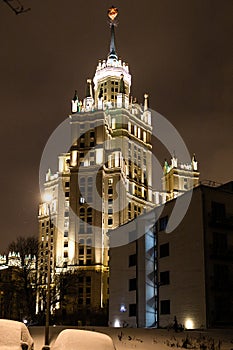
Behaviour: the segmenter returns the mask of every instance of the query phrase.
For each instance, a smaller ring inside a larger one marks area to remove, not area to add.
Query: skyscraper
[[[152,132],[151,115],[148,106],[148,95],[144,94],[144,104],[140,105],[132,99],[130,94],[131,86],[131,78],[128,65],[118,57],[115,42],[115,24],[118,11],[113,6],[109,11],[111,34],[109,54],[105,60],[99,61],[93,80],[87,78],[86,97],[80,101],[76,91],[72,101],[72,112],[70,116],[71,136],[71,146],[69,152],[59,155],[59,163],[58,170],[54,175],[48,170],[44,187],[45,194],[50,198],[48,203],[41,203],[39,210],[39,234],[40,250],[38,275],[37,313],[44,310],[44,296],[47,280],[47,273],[51,273],[51,285],[55,284],[55,275],[69,271],[76,271],[80,280],[77,304],[81,307],[99,308],[107,304],[108,298],[108,230],[113,229],[123,224],[154,207],[152,199],[152,153],[151,136]]]

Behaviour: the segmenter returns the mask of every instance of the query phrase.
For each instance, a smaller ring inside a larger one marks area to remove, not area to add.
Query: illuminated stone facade
[[[109,244],[107,232],[150,210],[154,207],[152,200],[152,176],[151,113],[148,108],[148,95],[145,94],[144,106],[130,101],[131,78],[128,65],[119,59],[116,53],[115,42],[114,24],[111,23],[111,33],[110,52],[106,60],[99,62],[93,81],[87,79],[86,97],[81,101],[78,97],[76,91],[72,103],[72,112],[70,119],[72,145],[69,152],[60,156],[58,173],[52,174],[49,169],[44,186],[44,194],[50,198],[48,203],[41,203],[39,210],[39,237],[40,247],[38,269],[37,313],[43,312],[44,307],[49,258],[51,269],[51,280],[52,294],[56,294],[56,276],[72,271],[81,277],[78,299],[79,308],[90,307],[96,309],[106,306],[109,298],[108,293],[109,261],[108,252]],[[56,308],[62,307],[60,300],[56,304]]]

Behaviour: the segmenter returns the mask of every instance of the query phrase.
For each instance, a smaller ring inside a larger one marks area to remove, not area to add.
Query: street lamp
[[[50,202],[51,204],[52,197],[49,193],[44,196],[44,202],[47,204],[49,221],[48,242],[48,248],[47,246],[48,251],[47,258],[47,285],[46,296],[46,300],[45,329],[45,345],[43,348],[44,350],[48,349],[49,343],[49,326],[50,314],[51,294],[51,230],[53,226],[52,224]]]

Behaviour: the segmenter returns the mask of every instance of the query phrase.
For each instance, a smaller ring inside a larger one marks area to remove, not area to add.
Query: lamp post
[[[49,343],[49,328],[50,314],[51,294],[51,230],[53,226],[52,227],[51,212],[50,205],[52,197],[49,194],[44,197],[48,210],[49,223],[48,228],[49,226],[48,235],[48,242],[47,253],[48,251],[47,258],[47,280],[46,301],[46,305],[45,324],[45,345],[43,348],[44,350],[48,349]]]

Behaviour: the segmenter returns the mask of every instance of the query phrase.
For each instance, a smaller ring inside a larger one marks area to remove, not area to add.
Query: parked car
[[[0,349],[5,350],[33,350],[34,346],[34,343],[32,338],[27,328],[24,323],[16,321],[4,319],[0,319]]]
[[[111,338],[107,335],[102,333],[90,331],[82,330],[66,329],[61,332],[58,336],[54,344],[51,348],[51,350],[85,350],[89,349],[100,350],[114,350],[116,349]]]

